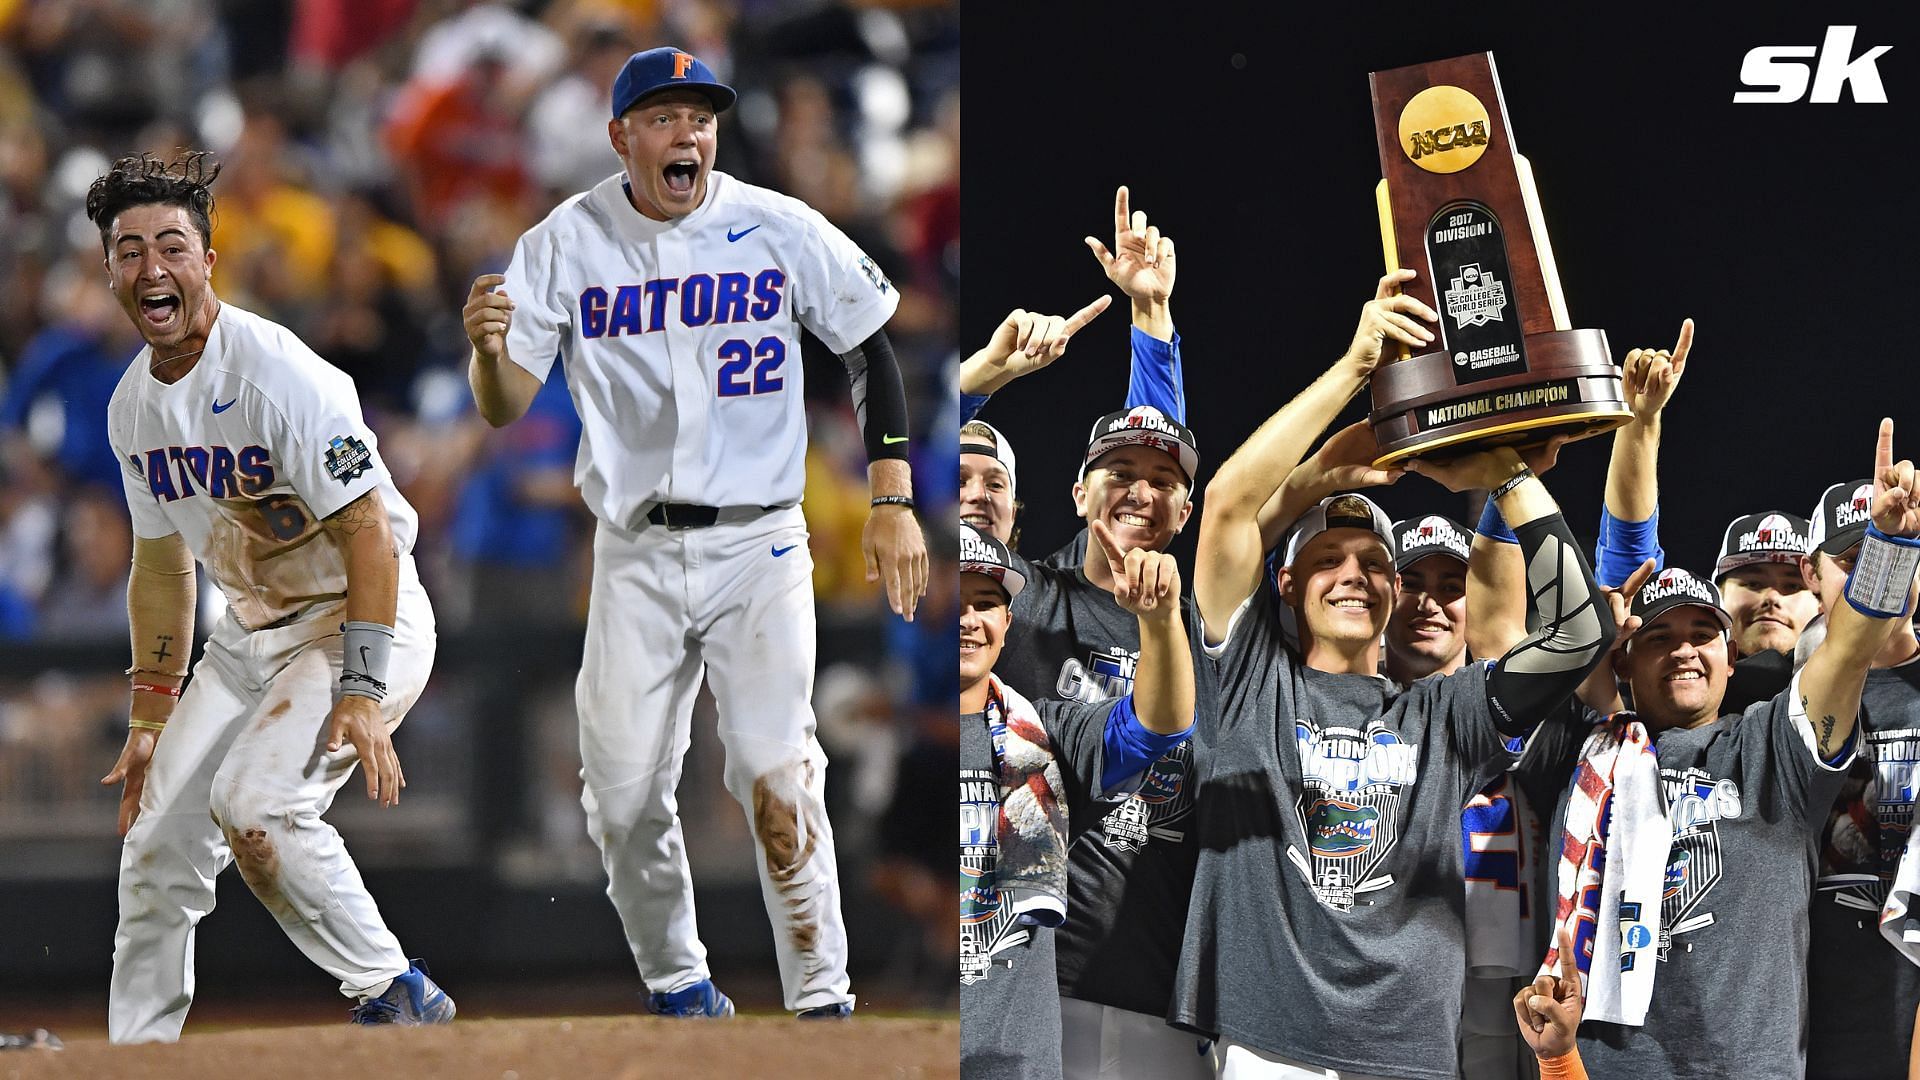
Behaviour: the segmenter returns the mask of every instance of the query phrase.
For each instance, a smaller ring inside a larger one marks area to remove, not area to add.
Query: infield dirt
[[[371,1029],[340,1025],[266,1028],[187,1036],[177,1044],[116,1047],[97,1037],[70,1039],[62,1051],[16,1051],[0,1054],[0,1080],[112,1077],[116,1080],[242,1078],[275,1080],[459,1078],[465,1080],[615,1080],[726,1078],[931,1080],[958,1076],[958,1020],[859,1018],[844,1022],[801,1021],[778,1017],[739,1017],[723,1022],[690,1022],[641,1017],[585,1017],[459,1021],[443,1028]]]

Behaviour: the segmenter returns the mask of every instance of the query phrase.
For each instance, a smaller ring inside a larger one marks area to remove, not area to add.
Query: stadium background
[[[1898,24],[1853,5],[1667,5],[1654,14],[1607,6],[1576,8],[1436,2],[1385,7],[1254,6],[1183,19],[1176,8],[1127,0],[1090,11],[1070,5],[969,5],[965,46],[976,59],[1012,39],[1044,44],[1043,81],[975,80],[966,95],[974,126],[965,178],[969,229],[975,264],[1005,269],[973,276],[962,305],[961,348],[970,354],[1013,307],[1066,315],[1110,288],[1080,238],[1091,233],[1111,244],[1113,189],[1130,184],[1134,206],[1177,242],[1180,271],[1173,302],[1204,481],[1256,427],[1341,355],[1383,269],[1374,191],[1380,176],[1367,76],[1372,71],[1485,50],[1494,52],[1516,144],[1532,163],[1574,327],[1603,327],[1617,359],[1634,346],[1672,347],[1682,317],[1695,317],[1698,335],[1691,368],[1667,412],[1662,459],[1662,536],[1672,564],[1708,572],[1731,517],[1773,507],[1806,516],[1825,485],[1868,473],[1877,418],[1897,418],[1896,453],[1920,459],[1920,419],[1902,333],[1913,309],[1910,260],[1920,229],[1905,163],[1920,51]],[[1093,420],[1122,403],[1126,376],[1126,309],[1117,305],[1082,332],[1061,362],[1009,388],[981,411],[1018,449],[1024,554],[1037,559],[1068,541],[1079,527],[1068,495]],[[1858,24],[1852,57],[1891,43],[1876,64],[1891,104],[1734,105],[1744,54],[1759,45],[1821,45],[1828,24]],[[1548,480],[1576,533],[1590,541],[1597,524],[1609,441],[1604,437],[1568,448]],[[1420,477],[1372,493],[1396,518],[1440,511],[1474,524],[1476,507]],[[1202,505],[1173,550],[1190,560]],[[1364,392],[1334,426],[1365,418]]]
[[[864,1009],[952,1009],[950,862],[953,666],[953,336],[958,287],[958,12],[945,3],[800,3],[775,0],[565,0],[495,3],[414,0],[0,0],[0,748],[0,1032],[49,1025],[69,1036],[102,1030],[115,912],[117,791],[98,787],[125,728],[127,521],[103,427],[106,399],[140,342],[102,284],[98,233],[81,212],[85,187],[118,154],[209,147],[226,166],[216,186],[215,287],[222,297],[283,322],[354,379],[385,456],[422,520],[415,553],[439,616],[441,640],[433,682],[395,738],[411,782],[402,806],[382,813],[347,788],[332,813],[395,931],[461,1001],[463,1014],[635,1011],[640,989],[580,810],[572,690],[584,621],[591,519],[569,482],[578,423],[558,378],[521,422],[493,432],[471,408],[459,311],[473,276],[503,268],[515,237],[559,201],[618,168],[605,137],[607,88],[629,52],[669,41],[695,51],[742,92],[721,126],[717,167],[803,198],[844,228],[902,288],[902,307],[888,327],[905,370],[916,434],[915,485],[935,558],[932,590],[909,628],[864,581],[857,541],[866,511],[864,459],[841,366],[810,338],[808,513],[821,621],[818,710],[852,941],[851,972]],[[722,787],[707,700],[680,791],[703,931],[718,980],[746,1009],[779,1009],[778,986],[744,818]],[[345,1005],[230,873],[199,936],[200,999],[187,1033],[269,1018],[341,1021]],[[202,638],[218,609],[203,581]]]

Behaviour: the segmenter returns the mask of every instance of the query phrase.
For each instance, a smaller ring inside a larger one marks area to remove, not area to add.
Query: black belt
[[[657,503],[649,511],[645,519],[651,524],[665,526],[672,529],[708,527],[717,523],[723,514],[734,520],[747,519],[782,507],[744,507],[724,508],[691,504]]]

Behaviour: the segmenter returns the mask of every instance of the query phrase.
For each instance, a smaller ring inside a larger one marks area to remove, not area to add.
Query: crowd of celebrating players
[[[1566,525],[1549,476],[1566,439],[1382,466],[1367,423],[1327,430],[1393,350],[1433,348],[1441,316],[1401,290],[1413,270],[1382,277],[1345,353],[1254,431],[1210,434],[1240,448],[1208,471],[1186,420],[1186,387],[1171,309],[1177,252],[1119,189],[1112,242],[1086,242],[1130,308],[1132,369],[1125,400],[1095,422],[1078,463],[1021,458],[992,416],[1036,409],[1015,381],[1056,361],[1111,297],[1064,317],[1014,310],[962,367],[960,968],[966,1077],[1704,1077],[1905,1077],[1920,990],[1920,936],[1910,917],[1920,858],[1908,854],[1920,705],[1913,594],[1920,539],[1920,490],[1892,430],[1832,432],[1829,487],[1733,508],[1713,567],[1670,567],[1658,532],[1661,416],[1686,374],[1695,328],[1686,320],[1672,349],[1632,349],[1620,359],[1631,420],[1613,432],[1597,545],[1589,556]],[[1087,529],[1059,552],[1020,552],[1018,491],[1066,490]],[[1475,528],[1435,512],[1394,522],[1364,492],[1410,474],[1481,503]],[[1190,566],[1166,553],[1185,528],[1198,529]]]

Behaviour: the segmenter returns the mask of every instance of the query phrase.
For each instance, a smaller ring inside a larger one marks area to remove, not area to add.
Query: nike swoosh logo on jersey
[[[212,403],[212,412],[216,414],[222,413],[231,407],[237,401],[237,397],[223,404],[218,402],[217,399]]]
[[[735,242],[757,229],[761,226],[758,224],[737,232],[730,228],[727,233],[727,238],[729,242]]]
[[[883,444],[890,445],[907,442],[909,437],[899,436],[883,435]]]
[[[771,551],[773,557],[778,558],[783,556],[793,550],[798,545],[790,545],[786,547],[772,546]]]

